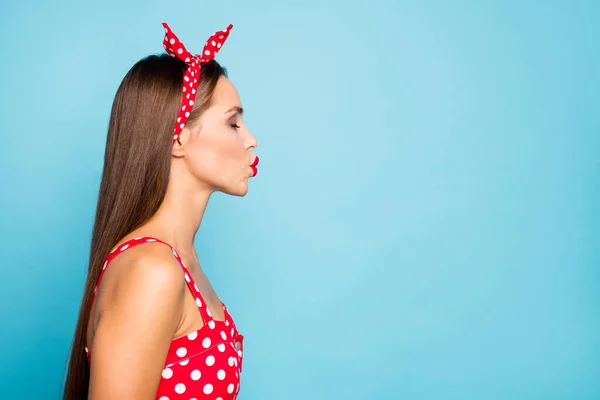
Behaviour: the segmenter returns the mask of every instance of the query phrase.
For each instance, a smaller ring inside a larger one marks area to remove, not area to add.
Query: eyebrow
[[[244,111],[242,107],[236,106],[234,106],[232,107],[223,114],[225,114],[229,113],[233,111],[235,111],[239,114],[242,115]]]

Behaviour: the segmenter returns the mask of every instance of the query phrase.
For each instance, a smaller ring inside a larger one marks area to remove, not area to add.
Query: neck
[[[197,259],[194,247],[194,240],[203,218],[212,191],[207,188],[199,191],[198,182],[185,182],[174,179],[177,174],[172,174],[164,200],[156,213],[142,228],[144,232],[148,232],[173,246],[183,256],[187,256],[193,259]]]

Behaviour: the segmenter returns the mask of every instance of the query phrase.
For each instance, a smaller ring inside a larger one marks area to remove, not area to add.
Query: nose
[[[247,137],[246,142],[248,148],[250,149],[254,149],[258,146],[258,142],[256,138],[248,129],[247,133]]]

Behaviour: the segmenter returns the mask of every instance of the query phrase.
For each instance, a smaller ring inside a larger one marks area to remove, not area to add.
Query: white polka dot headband
[[[216,32],[209,38],[204,47],[202,54],[192,55],[178,38],[172,31],[166,22],[161,22],[166,31],[163,45],[168,54],[181,60],[186,63],[188,67],[184,75],[184,82],[181,106],[178,115],[173,138],[173,145],[177,140],[188,119],[194,103],[200,77],[200,68],[201,64],[213,60],[215,56],[227,38],[233,25],[231,24],[224,30]]]

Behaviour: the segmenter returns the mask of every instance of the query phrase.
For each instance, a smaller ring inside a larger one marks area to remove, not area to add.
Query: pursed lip
[[[252,176],[256,176],[258,171],[257,166],[259,162],[259,157],[257,156],[255,156],[255,158],[253,162],[250,166],[252,168],[253,174]]]

